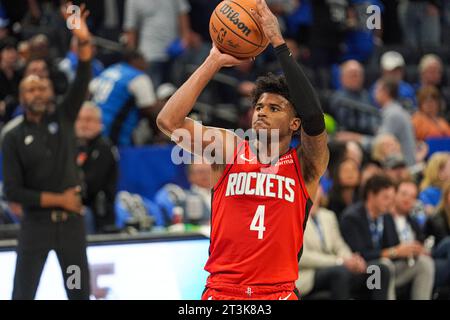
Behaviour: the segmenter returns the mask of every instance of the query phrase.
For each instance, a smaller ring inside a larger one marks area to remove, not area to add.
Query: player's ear
[[[298,131],[300,129],[301,123],[301,119],[297,117],[296,117],[292,119],[290,123],[290,129],[294,132]]]

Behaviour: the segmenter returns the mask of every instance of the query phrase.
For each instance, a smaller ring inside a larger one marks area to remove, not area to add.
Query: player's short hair
[[[279,95],[283,97],[289,101],[294,110],[294,114],[298,117],[297,113],[295,110],[294,104],[289,93],[287,82],[283,75],[276,75],[272,73],[269,73],[265,76],[258,77],[256,81],[256,87],[252,94],[252,105],[255,106],[262,94],[267,93],[271,93]]]
[[[368,198],[369,193],[377,194],[381,191],[385,189],[392,188],[390,187],[395,188],[395,184],[394,183],[389,177],[385,175],[377,174],[368,179],[363,188],[363,190],[362,195],[364,200],[367,200]]]

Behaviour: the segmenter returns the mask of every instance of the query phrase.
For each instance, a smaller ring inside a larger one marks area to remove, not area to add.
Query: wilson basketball
[[[262,28],[252,16],[250,10],[252,8],[256,10],[256,0],[227,0],[220,3],[215,9],[211,16],[209,27],[210,35],[213,41],[221,52],[229,54],[241,59],[255,57],[265,50],[268,44],[268,41],[263,32]]]

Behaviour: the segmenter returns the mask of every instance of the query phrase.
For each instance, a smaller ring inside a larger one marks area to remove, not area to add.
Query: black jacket
[[[366,261],[375,260],[381,258],[381,253],[382,249],[393,247],[400,243],[397,233],[394,221],[391,215],[387,214],[383,215],[383,233],[381,241],[381,248],[375,248],[373,244],[368,220],[366,207],[361,201],[345,209],[340,224],[341,232],[347,244],[349,245],[353,252],[358,252]]]
[[[450,235],[450,228],[448,219],[445,211],[441,210],[436,213],[435,215],[428,218],[425,225],[425,234],[428,236],[435,236],[435,243],[437,244],[444,238]]]
[[[78,150],[78,164],[82,169],[84,181],[83,203],[93,211],[97,232],[106,227],[114,225],[115,220],[114,205],[118,176],[118,152],[116,147],[106,138],[98,136],[83,146],[79,145]]]

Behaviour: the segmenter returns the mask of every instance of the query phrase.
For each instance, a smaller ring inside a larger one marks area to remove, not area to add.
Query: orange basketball
[[[221,52],[229,54],[241,59],[255,57],[265,50],[269,42],[265,36],[261,27],[253,17],[250,12],[251,8],[256,9],[256,0],[225,0],[218,4],[211,16],[209,27],[210,35],[213,41]]]

